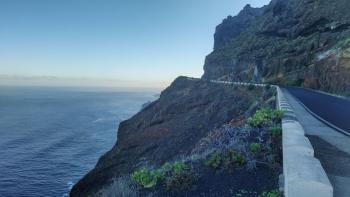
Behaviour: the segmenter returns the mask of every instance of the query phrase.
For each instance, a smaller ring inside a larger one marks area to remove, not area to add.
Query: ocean
[[[142,104],[156,99],[157,91],[119,91],[111,89],[67,88],[21,87],[0,87],[0,197],[59,197],[68,196],[69,191],[73,184],[94,167],[99,157],[115,145],[118,125],[121,121],[129,118],[141,109]]]

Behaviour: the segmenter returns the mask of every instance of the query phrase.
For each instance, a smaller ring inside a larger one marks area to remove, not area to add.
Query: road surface
[[[329,123],[344,131],[350,136],[350,100],[344,98],[333,96],[315,91],[301,88],[289,87],[287,90],[311,111],[318,116]]]
[[[305,130],[306,134],[310,141],[315,151],[315,157],[319,159],[328,176],[334,189],[334,197],[350,197],[350,137],[328,126],[312,115],[304,107],[295,97],[297,96],[306,105],[316,113],[317,113],[328,121],[338,122],[340,121],[332,121],[338,118],[346,122],[345,124],[338,124],[338,126],[346,126],[349,120],[350,114],[346,111],[347,107],[342,106],[345,105],[349,105],[343,100],[338,100],[342,98],[328,98],[333,96],[331,96],[308,90],[289,88],[287,89],[289,90],[283,89],[284,94],[296,115],[298,120]],[[339,103],[344,104],[339,106]]]

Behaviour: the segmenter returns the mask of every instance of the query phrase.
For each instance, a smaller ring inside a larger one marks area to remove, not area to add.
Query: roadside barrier
[[[305,132],[303,128],[296,118],[296,116],[280,88],[276,86],[277,90],[277,105],[278,109],[285,110],[285,114],[282,120],[282,137],[283,159],[283,175],[284,193],[285,197],[333,197],[333,188],[319,160],[314,157],[314,150],[309,140],[305,135]]]

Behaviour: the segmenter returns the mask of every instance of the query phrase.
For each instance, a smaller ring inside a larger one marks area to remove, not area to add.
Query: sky
[[[211,52],[213,47],[213,35],[218,24],[229,15],[236,15],[247,3],[254,7],[259,7],[268,4],[270,0],[0,0],[0,85],[46,85],[69,86],[100,86],[133,87],[165,87],[179,75],[199,77],[203,74],[203,67],[205,56]]]

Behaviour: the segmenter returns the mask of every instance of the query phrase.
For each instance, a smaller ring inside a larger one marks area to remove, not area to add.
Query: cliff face
[[[350,3],[346,0],[274,0],[267,6],[257,9],[246,7],[239,15],[225,19],[216,29],[214,51],[206,57],[203,79],[222,79],[238,81],[250,81],[260,79],[265,82],[275,83],[287,85],[298,85],[338,93],[345,93],[350,92],[350,73],[348,57],[350,32]]]
[[[118,132],[118,142],[112,149],[100,158],[95,168],[76,184],[71,191],[71,196],[85,196],[93,195],[103,187],[109,184],[113,178],[130,174],[135,170],[143,166],[159,166],[166,162],[191,153],[200,140],[206,137],[214,129],[233,120],[243,120],[253,112],[259,104],[268,103],[265,105],[273,105],[273,99],[271,103],[266,102],[272,95],[264,90],[264,88],[257,88],[253,90],[247,90],[247,86],[242,88],[204,82],[200,80],[193,80],[183,77],[178,77],[170,87],[163,91],[159,99],[149,105],[140,112],[130,119],[121,123]]]
[[[350,97],[350,48],[337,48],[339,49],[326,51],[325,53],[319,55],[319,57],[315,61],[313,65],[311,65],[305,74],[305,77],[303,85],[310,88],[328,91],[330,90],[336,93],[340,93]]]
[[[214,35],[214,50],[220,49],[221,48],[225,46],[225,44],[229,43],[232,39],[236,37],[248,28],[252,23],[253,22],[264,13],[264,8],[253,8],[249,5],[248,5],[244,7],[244,8],[238,15],[234,17],[230,16],[223,20],[222,24],[221,24],[216,27],[216,31]]]

